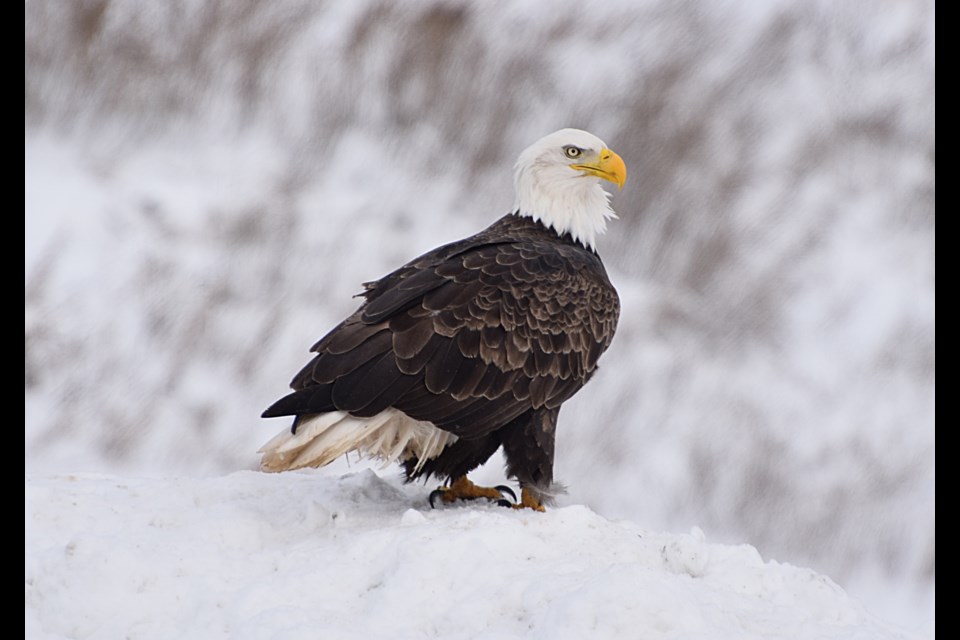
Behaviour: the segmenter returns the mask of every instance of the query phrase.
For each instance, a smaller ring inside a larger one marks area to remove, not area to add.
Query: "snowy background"
[[[594,380],[561,414],[556,475],[571,488],[563,502],[657,531],[687,532],[696,524],[711,541],[752,544],[762,556],[825,573],[874,612],[907,628],[930,628],[935,608],[934,321],[935,142],[934,2],[707,2],[665,0],[586,2],[325,2],[29,2],[25,6],[25,458],[33,481],[81,471],[132,477],[218,477],[257,467],[256,448],[284,425],[258,418],[307,359],[309,346],[354,307],[361,282],[377,278],[416,254],[481,229],[510,208],[515,155],[535,139],[565,125],[589,129],[626,159],[630,180],[612,201],[619,214],[599,247],[624,305],[619,331]],[[359,470],[343,462],[317,478]],[[499,483],[499,461],[479,475]],[[396,489],[397,472],[379,472]]]

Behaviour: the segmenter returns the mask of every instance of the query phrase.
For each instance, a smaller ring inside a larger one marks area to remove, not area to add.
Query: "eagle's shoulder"
[[[561,236],[529,217],[508,214],[477,234],[439,247],[414,259],[377,281],[365,283],[362,296],[367,300],[360,311],[363,322],[373,323],[386,319],[438,288],[450,283],[463,285],[480,280],[483,284],[521,295],[537,295],[540,299],[555,294],[571,296],[590,294],[603,300],[604,307],[619,312],[619,300],[598,254],[575,240],[568,234]],[[455,297],[462,300],[465,296],[462,292]]]

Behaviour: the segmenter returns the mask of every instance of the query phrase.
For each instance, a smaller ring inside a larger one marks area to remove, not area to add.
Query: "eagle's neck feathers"
[[[569,233],[573,239],[590,249],[595,250],[597,236],[605,232],[607,220],[617,217],[609,204],[610,195],[600,186],[600,180],[591,176],[572,175],[568,167],[555,167],[539,166],[535,163],[518,166],[515,177],[516,189],[516,200],[514,209],[519,215],[529,217],[552,229],[560,236]]]

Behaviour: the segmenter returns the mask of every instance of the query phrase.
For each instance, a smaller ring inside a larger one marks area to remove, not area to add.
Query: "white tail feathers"
[[[370,418],[358,418],[341,411],[318,414],[301,422],[295,435],[286,429],[262,446],[258,453],[264,453],[260,469],[267,472],[277,472],[307,467],[322,467],[348,452],[357,451],[366,457],[382,459],[387,464],[416,457],[418,461],[417,470],[428,460],[437,457],[445,447],[457,440],[457,436],[437,428],[432,423],[415,420],[395,409],[388,409]]]

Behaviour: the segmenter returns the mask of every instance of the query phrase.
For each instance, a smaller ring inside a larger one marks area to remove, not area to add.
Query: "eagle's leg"
[[[470,500],[480,498],[486,498],[504,506],[514,506],[503,497],[508,494],[516,501],[516,494],[507,486],[483,487],[474,484],[464,474],[452,480],[448,486],[439,488],[430,493],[429,501],[433,508],[435,499],[439,497],[443,503],[451,504],[457,500]]]
[[[531,410],[516,419],[504,428],[503,445],[508,475],[517,479],[521,487],[521,499],[514,508],[528,508],[538,511],[545,511],[544,503],[549,501],[559,488],[553,484],[553,466],[555,435],[559,408],[549,409]]]

